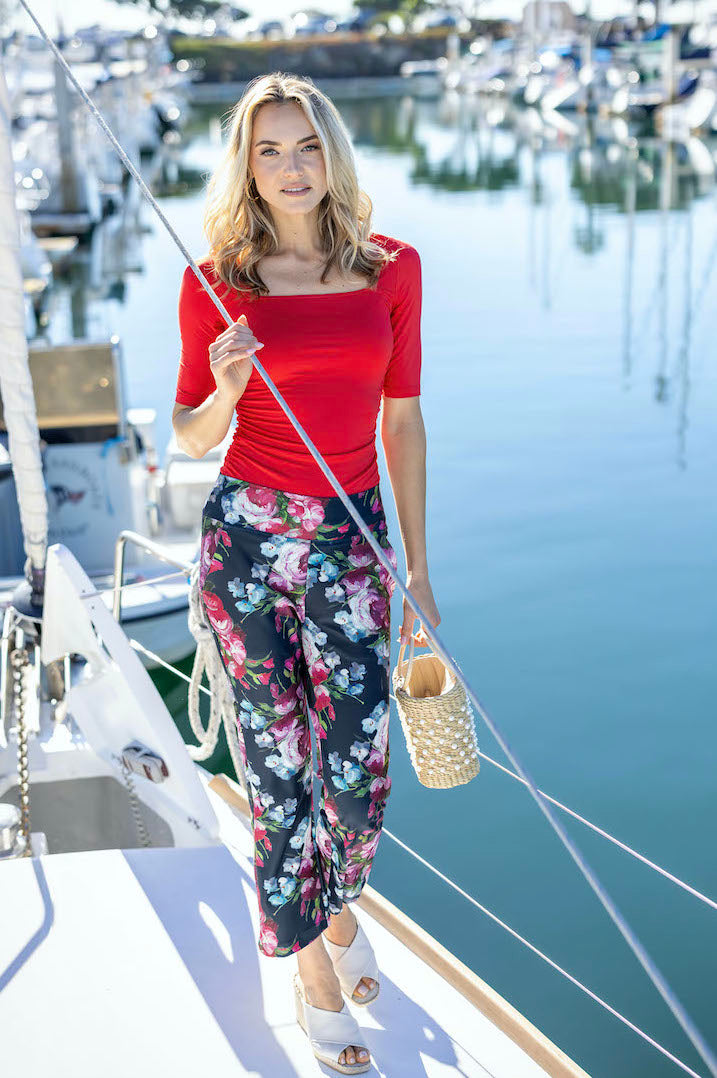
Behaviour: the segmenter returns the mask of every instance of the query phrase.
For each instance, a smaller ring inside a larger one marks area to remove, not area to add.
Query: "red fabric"
[[[259,297],[247,300],[217,281],[209,258],[198,263],[235,322],[243,312],[252,331],[264,347],[257,352],[258,359],[348,494],[362,491],[379,483],[375,442],[376,422],[382,393],[388,397],[420,396],[421,345],[420,324],[422,294],[420,257],[413,246],[374,232],[371,238],[384,247],[401,251],[395,260],[383,268],[375,289],[367,288],[347,293]],[[237,405],[237,426],[220,471],[224,474],[295,493],[325,496],[336,493],[255,368]],[[208,345],[227,327],[225,321],[188,265],[181,281],[178,310],[182,346],[175,401],[196,408],[216,387],[209,365]]]

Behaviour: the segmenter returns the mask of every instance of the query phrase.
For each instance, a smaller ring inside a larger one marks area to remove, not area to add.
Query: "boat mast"
[[[11,106],[3,66],[0,62],[0,223],[0,306],[3,312],[0,348],[0,391],[20,514],[26,560],[24,569],[26,584],[20,586],[24,605],[28,600],[35,607],[41,606],[48,531],[48,512],[40,449],[36,407],[28,359],[28,349],[25,331],[25,306],[20,250],[20,232],[15,200],[14,169],[11,146]]]

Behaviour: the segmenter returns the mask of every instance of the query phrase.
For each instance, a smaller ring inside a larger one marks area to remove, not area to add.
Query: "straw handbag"
[[[411,761],[421,783],[427,787],[451,788],[468,782],[480,772],[473,708],[462,684],[434,652],[414,658],[414,641],[411,637],[408,662],[404,660],[405,642],[401,646],[397,662],[392,675],[393,687]]]

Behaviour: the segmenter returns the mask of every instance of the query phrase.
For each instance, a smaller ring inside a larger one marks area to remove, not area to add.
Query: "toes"
[[[374,987],[376,982],[371,978],[367,978],[363,977],[359,983],[355,991],[358,996],[363,997]]]
[[[341,1053],[340,1062],[350,1065],[356,1062],[366,1062],[369,1057],[369,1053],[364,1048],[357,1048],[355,1052],[352,1046]]]

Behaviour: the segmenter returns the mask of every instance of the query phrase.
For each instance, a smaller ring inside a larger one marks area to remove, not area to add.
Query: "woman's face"
[[[273,102],[260,105],[254,116],[252,140],[249,165],[260,195],[272,209],[285,214],[306,214],[316,208],[327,191],[325,164],[321,144],[301,107],[295,102]],[[299,193],[288,193],[286,188],[306,188]]]

